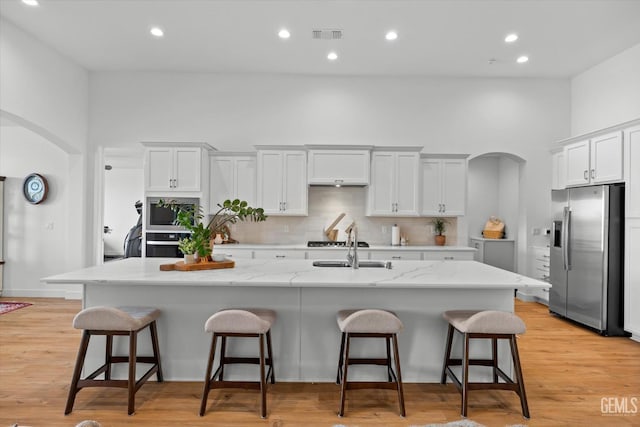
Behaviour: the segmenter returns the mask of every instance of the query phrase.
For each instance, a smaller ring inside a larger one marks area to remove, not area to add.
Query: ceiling
[[[574,76],[640,42],[640,0],[358,0],[226,0],[40,0],[40,7],[28,7],[19,0],[0,0],[0,15],[89,70],[153,70],[193,72],[282,73],[336,75],[467,76],[490,77],[541,77],[564,78]],[[312,29],[342,29],[342,40],[312,40]],[[149,35],[149,28],[156,24],[165,30],[165,37],[159,40]],[[391,43],[383,36],[390,28],[398,32],[399,38]],[[511,32],[519,34],[519,40],[508,46],[503,38]],[[291,39],[280,40],[276,34],[285,26],[291,33]],[[334,49],[340,57],[334,62],[327,61],[327,53]],[[529,63],[517,64],[514,60],[522,54],[530,57]]]

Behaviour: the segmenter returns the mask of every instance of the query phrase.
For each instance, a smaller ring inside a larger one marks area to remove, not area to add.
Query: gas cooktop
[[[310,247],[346,247],[346,242],[344,241],[308,241],[307,246]],[[361,241],[358,242],[358,247],[369,247],[369,244],[365,242]]]

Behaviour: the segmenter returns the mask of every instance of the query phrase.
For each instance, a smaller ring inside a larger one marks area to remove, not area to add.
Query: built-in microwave
[[[182,227],[175,224],[176,216],[176,211],[168,207],[162,207],[158,204],[160,200],[164,200],[166,202],[172,202],[177,206],[185,208],[198,210],[199,200],[196,198],[176,198],[169,197],[165,198],[147,198],[145,218],[146,217],[146,230],[169,231],[183,231]]]

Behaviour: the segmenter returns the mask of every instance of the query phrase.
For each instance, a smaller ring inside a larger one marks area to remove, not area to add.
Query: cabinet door
[[[640,165],[640,126],[636,126],[625,130],[624,135],[625,147],[624,151],[625,155],[625,180],[626,184],[625,189],[626,202],[625,207],[627,217],[640,218],[640,167],[637,166]]]
[[[308,165],[308,183],[320,185],[368,185],[370,181],[370,152],[365,150],[313,150],[309,152]]]
[[[421,252],[407,251],[371,251],[371,260],[382,260],[386,261],[401,260],[421,260],[422,256]]]
[[[173,153],[172,148],[157,147],[147,148],[145,155],[145,187],[147,191],[165,191],[173,189]]]
[[[590,175],[592,184],[598,184],[610,182],[623,181],[623,153],[622,132],[618,131],[597,137],[591,140],[591,168]]]
[[[176,147],[174,150],[174,189],[180,191],[200,191],[201,185],[201,150],[198,148],[182,147]]]
[[[384,215],[388,216],[392,215],[395,207],[394,189],[395,185],[395,157],[393,153],[383,152],[372,153],[371,183],[368,190],[368,197],[369,215]]]
[[[423,252],[423,259],[426,260],[474,260],[474,252],[470,251],[448,251],[444,250],[442,251],[427,251]]]
[[[255,157],[242,157],[235,160],[234,177],[234,198],[247,201],[248,205],[256,208],[256,180],[256,161]]]
[[[308,205],[307,201],[308,193],[306,163],[306,152],[290,151],[292,152],[284,152],[283,156],[284,164],[284,172],[282,184],[283,188],[283,211],[285,215],[307,215],[308,209]]]
[[[552,154],[552,189],[566,189],[566,169],[564,152],[563,151]]]
[[[421,214],[427,216],[436,216],[441,215],[442,207],[442,185],[441,181],[442,171],[442,161],[438,159],[422,159],[421,163],[422,181],[421,179],[422,189],[422,205]]]
[[[624,329],[636,335],[640,335],[640,265],[637,261],[640,257],[640,217],[633,219],[627,219],[625,223],[625,286]]]
[[[231,157],[210,157],[210,212],[214,212],[218,210],[217,204],[221,203],[225,200],[234,198],[234,159]]]
[[[258,164],[257,169],[258,173],[257,182],[257,206],[263,208],[267,215],[274,215],[282,214],[282,190],[283,168],[283,157],[281,152],[275,151],[260,151],[258,154]]]
[[[253,252],[254,259],[272,259],[276,260],[295,259],[305,259],[306,255],[306,251],[302,250],[287,250],[265,249],[255,250]]]
[[[443,212],[446,216],[465,215],[466,197],[466,160],[462,159],[442,159],[442,198]]]
[[[587,140],[565,146],[564,150],[566,178],[566,185],[569,186],[584,185],[589,184],[590,170],[590,148],[589,141]]]
[[[418,203],[419,199],[418,189],[419,177],[419,164],[420,162],[418,153],[399,153],[396,155],[395,170],[395,215],[404,216],[417,216],[419,213]]]

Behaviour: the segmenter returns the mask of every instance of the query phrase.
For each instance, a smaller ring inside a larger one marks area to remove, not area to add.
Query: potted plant
[[[195,261],[195,255],[197,248],[196,242],[190,237],[179,240],[178,245],[179,250],[184,254],[184,264],[193,264]]]
[[[434,228],[435,236],[435,241],[436,245],[440,246],[444,246],[446,242],[446,236],[442,234],[446,231],[446,227],[447,221],[443,218],[436,217],[432,220],[432,224]]]
[[[235,224],[238,220],[243,221],[248,220],[258,222],[265,221],[267,217],[262,208],[256,208],[250,207],[246,201],[237,200],[225,200],[222,204],[218,204],[219,210],[213,214],[206,225],[203,223],[204,215],[200,206],[196,207],[186,207],[176,204],[175,201],[168,201],[160,200],[157,205],[172,208],[176,213],[176,217],[175,224],[183,227],[191,233],[188,239],[194,247],[193,251],[199,258],[202,262],[210,260],[213,244],[212,236],[226,232],[226,224]]]

